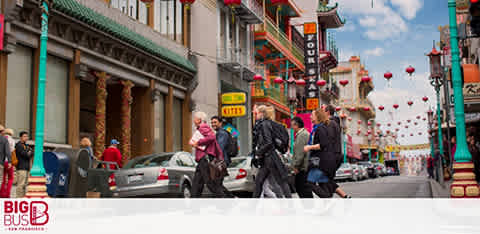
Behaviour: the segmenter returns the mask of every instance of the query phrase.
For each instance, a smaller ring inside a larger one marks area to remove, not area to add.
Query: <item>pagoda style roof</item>
[[[344,26],[344,25],[346,21],[342,19],[339,15],[337,11],[338,5],[336,2],[334,6],[328,6],[328,0],[319,0],[317,11],[318,22],[322,27],[327,28],[338,28]]]
[[[337,67],[329,71],[332,73],[349,73],[353,70],[352,69],[351,67],[337,66]]]

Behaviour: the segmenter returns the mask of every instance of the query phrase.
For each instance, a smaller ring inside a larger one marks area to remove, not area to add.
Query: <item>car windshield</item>
[[[235,158],[237,159],[232,159],[231,164],[230,162],[229,168],[244,168],[246,166],[247,162],[247,158]]]
[[[124,168],[126,169],[135,168],[154,167],[159,166],[163,167],[167,167],[171,158],[174,155],[155,155],[153,156],[143,157],[135,160],[131,160]]]

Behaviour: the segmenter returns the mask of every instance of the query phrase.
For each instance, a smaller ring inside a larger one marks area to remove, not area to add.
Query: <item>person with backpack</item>
[[[211,125],[214,131],[216,131],[216,139],[219,146],[222,151],[224,157],[224,161],[227,166],[231,163],[231,157],[235,157],[238,152],[237,145],[232,141],[236,141],[235,140],[228,131],[223,128],[223,119],[218,116],[213,116],[211,119]],[[234,198],[235,197],[223,184],[223,178],[221,178],[221,184],[224,191],[226,197]]]
[[[253,155],[252,164],[259,168],[255,178],[255,189],[253,197],[258,199],[261,195],[263,190],[263,186],[268,177],[272,176],[278,186],[280,187],[283,194],[278,194],[277,197],[283,197],[290,198],[292,197],[288,181],[288,171],[281,159],[279,153],[285,153],[288,149],[288,133],[282,125],[273,121],[274,112],[272,107],[261,105],[256,108],[254,112],[256,120],[253,132]],[[285,133],[287,137],[285,138]]]

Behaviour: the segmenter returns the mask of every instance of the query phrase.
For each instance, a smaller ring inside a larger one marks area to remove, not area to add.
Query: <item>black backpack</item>
[[[270,121],[272,128],[272,135],[275,146],[275,147],[280,153],[284,154],[288,152],[289,146],[289,136],[288,132],[285,127],[281,124],[274,121]]]
[[[230,158],[235,157],[238,155],[238,143],[237,139],[234,138],[229,131],[225,130],[224,130],[228,135],[229,136],[228,143],[225,150],[228,155]]]

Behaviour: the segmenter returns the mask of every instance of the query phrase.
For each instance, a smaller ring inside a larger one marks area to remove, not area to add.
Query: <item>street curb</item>
[[[431,179],[429,179],[430,186],[432,193],[432,198],[448,198],[450,197],[450,193],[449,189],[450,181],[446,181],[443,186],[436,181]]]

